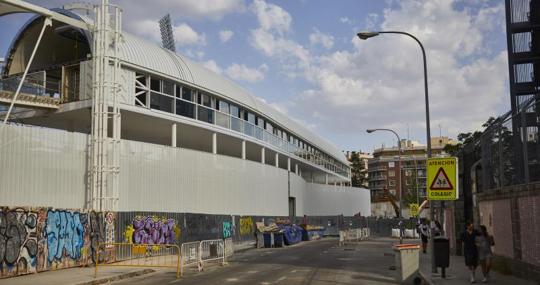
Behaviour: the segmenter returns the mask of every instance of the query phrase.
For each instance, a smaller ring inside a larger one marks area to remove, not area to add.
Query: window
[[[198,103],[201,105],[212,108],[212,101],[210,96],[206,94],[199,92],[199,99]]]
[[[160,80],[153,78],[151,78],[151,82],[150,82],[151,84],[150,89],[153,91],[161,92]]]
[[[230,104],[230,114],[234,117],[240,118],[240,110],[237,106]]]
[[[410,170],[405,170],[405,175],[407,176],[411,176],[412,175],[412,171]]]
[[[391,161],[393,162],[388,162],[388,167],[392,168],[395,167],[395,162]]]
[[[272,134],[274,131],[272,124],[267,121],[266,124],[265,128],[268,132]]]
[[[194,118],[195,118],[195,107],[194,103],[190,103],[193,101],[193,94],[192,90],[186,87],[182,87],[180,88],[177,84],[177,94],[176,92],[177,97],[180,97],[184,100],[176,100],[176,114],[187,117]]]
[[[167,81],[163,81],[163,88],[162,92],[169,95],[174,96],[174,83]]]
[[[160,94],[155,92],[151,92],[151,100],[150,105],[151,103],[151,109],[159,110],[172,113],[173,109],[173,98],[164,95],[160,95]]]
[[[224,113],[229,114],[230,110],[229,108],[229,104],[226,102],[222,100],[219,100],[218,103],[218,110]]]
[[[250,123],[255,125],[256,121],[255,123],[256,118],[254,114],[249,112],[247,112],[246,115],[245,119]]]
[[[388,176],[391,177],[395,177],[395,171],[393,170],[389,170],[388,172]]]
[[[395,187],[396,183],[396,181],[394,180],[389,180],[388,182],[388,186],[391,187]]]
[[[261,128],[264,128],[264,119],[260,117],[255,118],[257,119],[257,126]]]
[[[136,96],[135,105],[138,106],[146,106],[147,104],[147,96],[148,92],[146,86],[147,88],[147,78],[145,75],[141,74],[136,74],[136,79],[137,83],[134,85],[136,86],[135,90]],[[144,88],[141,86],[145,86]]]

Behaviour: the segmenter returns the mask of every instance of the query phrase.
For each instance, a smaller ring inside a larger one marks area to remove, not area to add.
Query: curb
[[[434,285],[434,283],[430,280],[429,275],[426,276],[425,274],[420,271],[418,271],[418,273],[420,277],[423,281],[424,283],[422,284]]]
[[[148,269],[145,269],[134,271],[129,272],[117,275],[106,277],[95,279],[78,283],[74,284],[76,285],[94,285],[103,284],[124,279],[135,277],[147,274],[156,272],[156,270],[146,268]]]

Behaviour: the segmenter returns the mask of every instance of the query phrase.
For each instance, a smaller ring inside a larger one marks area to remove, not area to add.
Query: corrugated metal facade
[[[37,127],[17,126],[0,124],[0,206],[41,206],[65,208],[80,208],[84,206],[86,186],[86,155],[87,135]]]
[[[356,188],[307,183],[300,177],[285,170],[256,162],[210,153],[133,141],[123,140],[121,146],[119,211],[157,211],[162,212],[278,216],[288,216],[289,178],[291,196],[296,198],[296,215],[352,215],[359,212],[370,213],[369,191]],[[46,128],[0,124],[0,206],[39,206],[63,208],[83,208],[86,194],[87,153],[88,135]]]

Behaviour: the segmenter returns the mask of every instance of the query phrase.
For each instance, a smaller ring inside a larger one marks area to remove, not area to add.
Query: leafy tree
[[[361,187],[368,183],[368,178],[366,178],[364,174],[365,170],[365,166],[364,162],[360,159],[359,153],[355,151],[353,151],[350,156],[349,160],[351,163],[351,178],[352,182],[351,182],[353,187]]]

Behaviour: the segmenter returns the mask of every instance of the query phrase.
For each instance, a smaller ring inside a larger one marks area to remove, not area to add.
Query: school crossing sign
[[[457,178],[458,173],[457,170],[457,158],[453,157],[447,157],[443,158],[431,158],[427,160],[427,184],[428,200],[454,200],[458,199]]]

